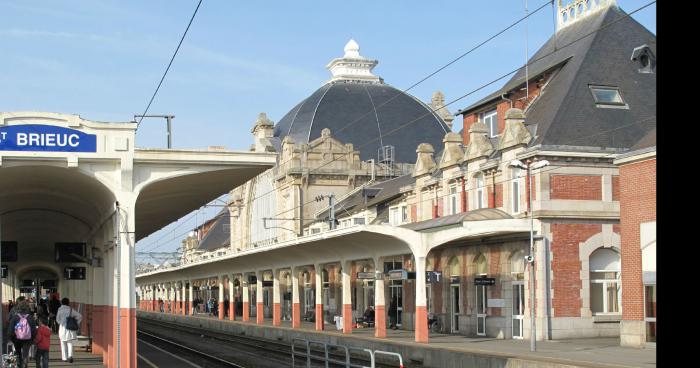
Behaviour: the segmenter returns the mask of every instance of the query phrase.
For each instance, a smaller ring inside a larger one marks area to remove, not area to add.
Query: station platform
[[[74,347],[73,355],[74,361],[73,363],[65,362],[61,360],[60,342],[57,335],[53,334],[51,337],[51,343],[49,353],[49,367],[73,367],[78,366],[82,368],[103,368],[106,366],[102,364],[102,355],[96,355],[86,351],[84,347]],[[36,364],[34,360],[30,357],[28,367],[34,367]]]
[[[189,316],[150,312],[138,311],[137,318],[157,320],[212,330],[288,342],[292,339],[306,339],[375,350],[396,352],[402,355],[407,366],[413,363],[419,363],[426,367],[534,367],[570,368],[577,367],[656,367],[656,349],[652,348],[641,349],[620,347],[619,338],[602,338],[537,341],[537,352],[530,352],[530,340],[510,340],[491,338],[477,338],[460,335],[435,334],[430,332],[430,343],[415,343],[413,330],[387,330],[387,338],[375,338],[373,328],[364,328],[354,329],[350,335],[336,329],[335,324],[324,324],[324,331],[315,331],[315,323],[302,321],[301,328],[291,329],[291,321],[282,321],[279,327],[272,326],[272,321],[267,319],[263,325],[257,325],[252,317],[250,322],[223,320],[204,314]]]

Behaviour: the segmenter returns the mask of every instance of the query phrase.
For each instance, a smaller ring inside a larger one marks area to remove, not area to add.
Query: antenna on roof
[[[525,110],[529,97],[529,85],[528,62],[529,57],[528,42],[528,34],[527,23],[528,13],[527,0],[525,0],[525,18],[524,22],[525,30],[525,66],[526,94],[525,103],[523,106],[523,110]]]

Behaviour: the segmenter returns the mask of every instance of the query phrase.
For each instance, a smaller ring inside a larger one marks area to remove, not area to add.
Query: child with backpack
[[[18,367],[23,368],[27,368],[29,351],[33,342],[33,338],[36,334],[37,328],[36,322],[30,313],[29,305],[26,300],[22,300],[15,308],[16,312],[12,317],[8,324],[8,337],[13,343],[15,347],[15,351],[18,356]]]
[[[49,358],[50,340],[52,332],[47,326],[48,324],[48,319],[44,317],[38,318],[39,325],[36,336],[34,342],[37,348],[35,358],[37,368],[48,368],[49,364]]]

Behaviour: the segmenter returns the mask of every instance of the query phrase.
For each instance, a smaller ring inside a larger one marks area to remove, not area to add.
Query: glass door
[[[483,285],[476,285],[476,292],[477,314],[477,336],[486,336],[485,328],[486,312],[487,311],[486,306],[487,301],[486,298],[486,294],[487,286]]]
[[[450,288],[450,315],[451,333],[459,333],[459,325],[460,303],[460,284],[453,285],[452,284]]]
[[[651,343],[656,343],[656,284],[646,284],[645,287],[645,314],[646,336],[646,342]]]
[[[402,281],[397,280],[393,280],[390,289],[390,303],[396,303],[396,310],[395,315],[390,315],[390,320],[393,319],[397,328],[402,326],[402,298],[403,290]]]
[[[523,337],[524,306],[524,281],[513,281],[513,294],[512,317],[512,330],[513,332],[512,337],[515,339],[522,339]]]

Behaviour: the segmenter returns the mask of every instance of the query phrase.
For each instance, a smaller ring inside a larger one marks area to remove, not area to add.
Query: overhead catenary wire
[[[400,130],[439,110],[447,107],[499,81],[513,74],[527,66],[545,58],[594,34],[613,25],[654,4],[656,0],[650,2],[619,18],[605,24],[592,31],[561,46],[555,50],[545,54],[528,62],[524,65],[508,72],[482,85],[447,103],[442,107],[434,109],[428,108],[430,111],[406,123],[401,125],[385,134],[385,136],[395,133]],[[348,155],[350,153],[344,153],[337,156],[321,165],[309,170],[309,174],[314,172]],[[299,208],[316,200],[312,200],[293,207],[277,214],[275,217],[288,212]],[[380,138],[375,138],[357,147],[356,151],[369,144],[376,142]],[[251,202],[275,191],[275,188],[251,199]],[[638,122],[611,129],[610,131],[618,130],[625,127],[640,123]],[[597,132],[591,136],[603,134],[606,132]],[[353,124],[361,120],[359,119],[349,124]],[[182,236],[190,231],[188,231],[178,236]],[[536,14],[534,11],[528,15]],[[377,108],[384,106],[380,104]],[[161,243],[158,247],[165,245]],[[576,139],[584,138],[580,136]],[[218,218],[216,215],[213,219]]]
[[[181,38],[166,68],[151,98],[144,111],[141,115],[141,117],[137,124],[137,130],[144,117],[147,113],[157,94],[180,48],[196,15],[201,4],[203,0],[199,0],[199,1]]]

